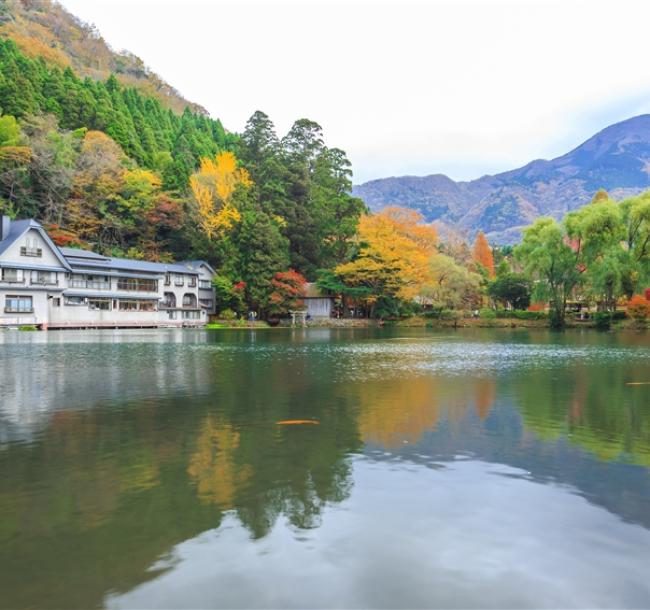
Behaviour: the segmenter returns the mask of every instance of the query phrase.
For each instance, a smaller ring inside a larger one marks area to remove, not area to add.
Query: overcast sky
[[[648,58],[648,30],[650,2],[644,0],[94,0],[62,0],[63,4],[74,14],[95,25],[115,49],[129,49],[189,99],[203,105],[230,130],[241,131],[248,117],[259,108],[272,118],[281,136],[296,118],[307,117],[322,124],[327,144],[345,149],[353,164],[356,182],[393,175],[445,173],[456,179],[469,179],[523,165],[534,158],[550,158],[568,151],[607,125],[650,110],[650,70]]]

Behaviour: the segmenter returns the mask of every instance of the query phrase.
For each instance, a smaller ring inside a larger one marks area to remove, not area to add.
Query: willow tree
[[[551,299],[551,326],[561,329],[565,324],[565,313],[567,300],[581,280],[580,261],[580,250],[573,247],[564,227],[552,218],[544,217],[538,219],[535,223],[525,230],[521,244],[514,249],[515,258],[523,265],[526,274],[535,280],[534,294],[537,299]]]

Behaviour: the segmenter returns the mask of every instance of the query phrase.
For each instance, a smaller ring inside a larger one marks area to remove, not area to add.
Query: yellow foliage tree
[[[429,280],[429,260],[436,251],[437,234],[434,228],[421,224],[422,218],[417,212],[397,207],[390,207],[377,214],[362,216],[359,221],[358,238],[360,245],[359,255],[354,261],[338,266],[335,271],[347,285],[365,288],[368,293],[364,300],[372,307],[380,296],[391,296],[403,299],[412,299],[418,294],[420,287]]]
[[[214,159],[202,157],[199,171],[190,177],[190,185],[198,206],[198,213],[201,226],[207,235],[211,238],[232,228],[234,224],[240,220],[240,214],[232,202],[233,195],[238,187],[249,187],[252,183],[248,173],[245,169],[237,166],[237,160],[234,154],[226,151],[217,154]]]

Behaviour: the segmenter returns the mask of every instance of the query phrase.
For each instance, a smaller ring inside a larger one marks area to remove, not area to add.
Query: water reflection
[[[639,573],[650,557],[647,535],[650,528],[650,386],[628,386],[650,372],[650,348],[636,336],[558,336],[515,332],[462,334],[361,331],[293,331],[213,333],[197,331],[0,334],[0,573],[1,607],[39,607],[367,606],[633,606],[649,592]],[[281,419],[319,419],[320,426],[276,426]],[[628,590],[611,585],[625,574]],[[587,568],[578,559],[596,555]],[[549,527],[557,538],[549,548]]]
[[[277,525],[264,540],[250,543],[237,523],[227,517],[220,529],[208,531],[175,547],[167,559],[169,572],[122,595],[110,594],[106,600],[108,608],[194,608],[198,607],[265,608],[434,608],[613,607],[644,608],[650,595],[647,571],[650,543],[650,531],[627,524],[561,486],[541,484],[529,479],[524,471],[478,461],[458,461],[436,470],[422,467],[387,469],[369,460],[357,459],[354,465],[356,491],[341,510],[331,511],[316,535],[297,540],[291,528]],[[386,488],[391,492],[390,506],[386,507]]]

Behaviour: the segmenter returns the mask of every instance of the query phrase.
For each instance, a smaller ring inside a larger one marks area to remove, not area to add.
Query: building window
[[[200,307],[207,310],[211,310],[213,306],[213,301],[209,299],[200,299],[199,301]]]
[[[208,289],[208,290],[212,288],[212,285],[210,281],[208,280],[199,280],[199,288],[202,289]]]
[[[110,277],[106,276],[99,276],[79,274],[72,274],[70,281],[70,287],[75,288],[86,288],[100,290],[109,290],[111,286],[110,281]]]
[[[176,306],[176,297],[174,293],[169,292],[165,292],[162,304],[164,308],[175,308]]]
[[[200,312],[198,311],[184,311],[182,312],[183,316],[183,319],[200,319]]]
[[[55,272],[45,271],[32,271],[31,273],[30,284],[35,285],[57,285],[57,276]]]
[[[130,278],[122,277],[118,278],[117,286],[118,290],[145,292],[157,292],[158,288],[158,280],[152,279]]]
[[[165,275],[164,284],[166,286],[170,286],[171,284],[171,275],[170,273],[166,273]]]
[[[182,275],[176,274],[174,280],[174,284],[177,286],[184,286],[184,276]]]
[[[111,303],[110,299],[100,298],[89,298],[88,301],[89,310],[96,311],[110,311],[111,307]]]
[[[5,299],[5,313],[33,313],[33,301],[31,296],[20,296],[8,295]]]
[[[66,296],[64,302],[65,306],[78,306],[85,305],[87,301],[86,297],[70,296]]]
[[[197,280],[196,276],[189,276],[188,281],[188,286],[191,287],[196,287],[197,285]]]
[[[2,268],[2,281],[8,283],[24,283],[23,271],[19,269],[14,269]]]
[[[61,301],[60,297],[54,297],[51,299],[51,303],[52,307],[60,307]]]
[[[26,241],[26,245],[21,247],[20,252],[21,256],[38,257],[42,257],[42,250],[39,246],[38,238],[34,237],[27,237]]]
[[[196,308],[197,303],[197,299],[195,294],[190,293],[184,293],[182,303],[183,307],[194,308]]]
[[[119,299],[119,311],[155,311],[155,302],[147,300],[148,301],[140,300],[131,300]]]

